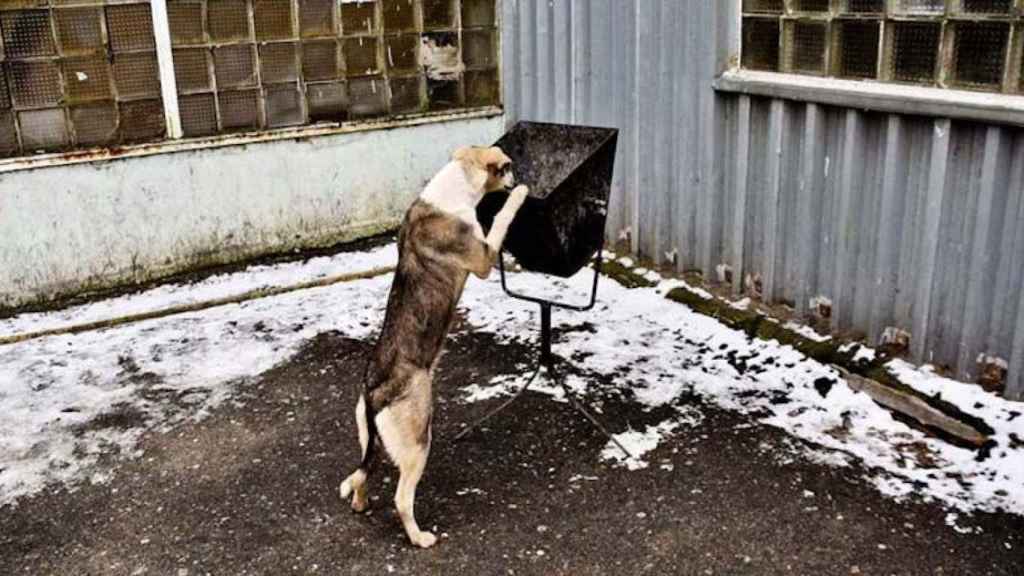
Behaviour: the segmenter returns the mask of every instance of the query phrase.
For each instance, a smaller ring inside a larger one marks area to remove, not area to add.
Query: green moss
[[[636,273],[631,269],[626,267],[615,261],[609,261],[602,264],[602,273],[627,288],[652,287],[657,284]]]
[[[734,308],[724,301],[713,299],[708,299],[693,291],[683,287],[678,287],[668,293],[667,298],[686,305],[697,312],[717,319],[733,329],[741,330],[751,337],[756,336],[764,317],[756,312]]]

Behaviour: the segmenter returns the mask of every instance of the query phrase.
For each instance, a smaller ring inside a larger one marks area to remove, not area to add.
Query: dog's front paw
[[[437,542],[437,537],[432,533],[424,531],[420,531],[417,535],[410,535],[410,539],[414,545],[424,549],[432,547]]]
[[[524,185],[519,185],[512,190],[509,197],[509,202],[513,203],[517,208],[523,204],[529,193],[529,188]]]

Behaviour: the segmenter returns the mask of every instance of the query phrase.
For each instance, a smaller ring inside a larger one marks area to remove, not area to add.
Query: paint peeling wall
[[[1005,362],[1009,394],[1024,397],[1024,135],[1018,128],[937,118],[881,113],[717,92],[711,86],[735,55],[739,30],[738,3],[697,0],[504,0],[505,101],[510,118],[617,126],[621,132],[608,234],[611,240],[628,239],[637,253],[682,270],[700,270],[712,281],[726,269],[737,292],[760,286],[765,297],[808,313],[812,299],[832,301],[832,326],[837,331],[861,333],[877,344],[884,335],[908,334],[914,359],[951,367],[965,380],[978,379],[985,357],[991,370]]]
[[[39,302],[92,289],[142,281],[204,265],[236,261],[256,255],[327,244],[377,233],[396,226],[405,208],[458,144],[493,142],[503,131],[504,119],[500,116],[425,124],[417,126],[195,150],[22,171],[0,175],[0,309]]]

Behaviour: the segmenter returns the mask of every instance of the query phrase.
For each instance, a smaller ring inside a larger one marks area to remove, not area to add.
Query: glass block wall
[[[743,0],[742,45],[742,67],[750,69],[855,79],[866,79],[941,87],[1008,93],[1023,93],[1024,0]]]
[[[182,124],[185,136],[205,136],[219,133],[303,125],[323,121],[331,122],[401,116],[426,112],[498,104],[497,31],[493,0],[169,0],[168,8]]]
[[[495,0],[165,0],[180,120],[185,137],[200,137],[324,123],[353,122],[500,105],[499,38]],[[0,155],[8,156],[154,141],[166,138],[153,20],[149,0],[0,0],[0,63],[3,72],[0,87]]]
[[[42,151],[148,141],[164,137],[165,124],[149,2],[99,2],[87,3],[53,0],[49,4],[39,1],[31,3],[43,7],[0,11],[2,81],[0,85],[0,155],[29,154]]]

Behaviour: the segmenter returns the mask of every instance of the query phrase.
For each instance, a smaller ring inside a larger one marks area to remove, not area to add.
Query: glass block
[[[63,61],[64,81],[68,97],[74,101],[103,99],[111,97],[110,73],[109,64],[106,58],[102,56],[68,58]]]
[[[1013,6],[1013,0],[960,0],[962,11],[966,13],[991,14],[1009,14]]]
[[[377,21],[376,10],[377,2],[346,2],[341,4],[342,26],[342,32],[346,35],[371,34],[375,32],[377,28]]]
[[[119,97],[127,97],[134,98],[138,97],[159,96],[161,91],[157,57],[155,52],[140,52],[142,53],[119,54],[115,55],[113,63],[116,90]]]
[[[57,108],[19,112],[19,121],[24,151],[29,153],[64,148],[69,144],[69,140],[64,110]]]
[[[417,34],[406,34],[397,36],[390,36],[385,39],[385,59],[387,63],[388,70],[394,72],[408,72],[418,70],[420,64],[418,51],[421,37]]]
[[[111,47],[114,51],[145,50],[155,49],[151,12],[149,4],[127,4],[107,7],[107,25],[109,42]]]
[[[344,39],[343,47],[347,76],[359,76],[375,74],[379,72],[378,47],[378,42],[375,38],[360,37]]]
[[[449,32],[432,32],[424,34],[420,51],[420,60],[428,78],[439,80],[451,80],[459,78],[465,69],[459,50],[457,33]],[[472,44],[472,55],[466,54],[479,66],[490,66],[493,59],[488,53],[488,49],[486,38],[481,42],[481,33],[486,37],[488,31],[465,30],[464,39]]]
[[[227,42],[251,39],[249,27],[247,4],[246,0],[207,0],[207,24],[209,34],[212,40],[219,42]]]
[[[324,121],[339,122],[345,120],[347,115],[348,101],[347,89],[344,83],[339,82],[335,83],[313,84],[306,85],[310,122]]]
[[[297,50],[298,45],[294,43],[263,44],[259,49],[260,55],[260,66],[262,82],[267,83],[294,81],[298,79]]]
[[[465,106],[490,106],[500,104],[500,80],[497,70],[466,71],[464,78],[465,90]]]
[[[878,72],[880,29],[880,23],[876,21],[843,21],[836,24],[836,50],[837,74],[842,77],[851,78],[876,78]]]
[[[282,40],[294,38],[294,25],[291,6],[291,0],[253,0],[253,7],[255,30],[257,39],[262,41],[269,40]]]
[[[336,79],[339,75],[338,54],[337,44],[333,39],[324,41],[307,41],[302,43],[302,70],[304,78],[308,81]]]
[[[807,12],[827,12],[830,8],[830,0],[793,0],[792,4],[794,11]]]
[[[953,82],[960,86],[997,88],[1002,84],[1006,53],[1010,30],[1009,24],[1000,22],[974,22],[958,21],[955,25],[954,53],[955,63]]]
[[[2,110],[0,113],[0,155],[9,156],[16,154],[20,151],[15,125],[15,113],[9,110]]]
[[[428,104],[430,110],[445,110],[455,108],[461,106],[461,87],[459,81],[448,81],[428,79],[427,82]]]
[[[117,109],[113,102],[105,102],[84,106],[79,106],[69,109],[74,129],[76,145],[85,146],[99,145],[112,143],[116,138],[118,123]]]
[[[173,56],[174,66],[178,92],[185,92],[209,90],[212,85],[210,75],[210,70],[208,57],[209,51],[204,48],[189,48],[187,49],[173,49]]]
[[[452,29],[455,25],[455,12],[452,0],[422,0],[423,20],[424,30]]]
[[[300,25],[301,35],[305,37],[330,36],[334,35],[335,8],[336,0],[299,0]]]
[[[10,59],[26,57],[51,55],[55,53],[55,49],[49,14],[46,10],[19,10],[0,13],[0,27],[2,31],[3,43],[6,57]]]
[[[466,66],[470,68],[491,68],[497,66],[497,43],[498,35],[495,30],[468,30],[463,32],[462,40],[463,44],[463,59]]]
[[[934,15],[943,14],[945,11],[945,0],[895,0],[894,4],[894,8],[897,13],[904,14],[911,14]]]
[[[497,23],[495,5],[495,0],[462,0],[462,25],[464,28],[483,27],[494,27]]]
[[[167,131],[162,102],[158,99],[127,102],[119,103],[120,119],[119,141],[128,143],[152,141],[162,139]]]
[[[381,116],[385,115],[387,111],[387,85],[385,79],[378,77],[364,78],[353,79],[348,82],[349,94],[349,112],[352,117],[361,118]]]
[[[28,62],[12,61],[7,63],[9,78],[9,86],[14,103],[18,107],[29,107],[53,105],[57,105],[61,102],[63,95],[60,82],[59,70],[55,62],[49,61],[34,61]]]
[[[893,79],[902,81],[930,83],[934,81],[941,34],[941,24],[929,22],[894,22],[892,32],[891,74]]]
[[[6,74],[7,65],[0,63],[0,110],[5,110],[11,108],[12,104],[10,94],[7,83]]]
[[[788,71],[811,74],[824,74],[826,70],[825,55],[826,51],[827,23],[812,21],[791,21],[786,23],[785,58],[785,69]]]
[[[218,97],[222,128],[226,130],[250,130],[259,128],[259,105],[258,92],[254,89],[244,91],[219,92]]]
[[[179,45],[201,44],[205,42],[203,27],[203,15],[202,4],[198,2],[177,1],[168,3],[167,7],[172,44]]]
[[[256,82],[256,77],[254,64],[253,45],[243,44],[218,47],[214,51],[215,74],[218,88],[253,86]]]
[[[211,94],[194,94],[196,95],[180,96],[179,101],[179,109],[183,131],[186,136],[204,136],[216,133],[218,129],[215,97]]]
[[[1018,92],[1024,92],[1024,58],[1022,58],[1019,73]]]
[[[101,9],[85,7],[86,8],[63,8],[54,10],[54,18],[62,51],[66,53],[76,53],[100,51],[104,49],[101,26]]]
[[[839,8],[841,13],[858,14],[881,14],[884,10],[885,4],[885,0],[841,0]]]
[[[783,0],[743,0],[743,12],[760,13],[782,13],[784,7]]]
[[[744,18],[742,26],[742,63],[743,67],[748,69],[776,71],[779,69],[779,43],[780,35],[778,19],[756,18]]]
[[[282,127],[300,125],[305,123],[305,116],[302,104],[301,94],[295,84],[286,84],[267,87],[265,93],[265,101],[268,127]]]
[[[390,78],[390,87],[391,109],[393,114],[412,113],[423,111],[424,107],[423,80],[421,76]]]
[[[393,33],[416,30],[415,7],[412,0],[381,0],[382,11],[383,15],[384,29],[386,33]]]

